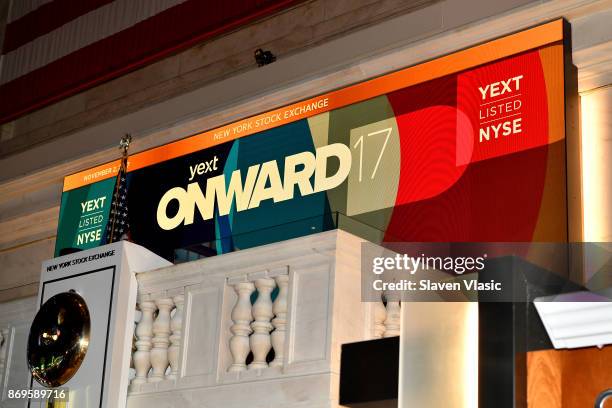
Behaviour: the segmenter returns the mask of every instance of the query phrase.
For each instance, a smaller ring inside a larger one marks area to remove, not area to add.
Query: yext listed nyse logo
[[[81,207],[81,213],[78,224],[77,245],[81,245],[93,242],[99,242],[102,238],[102,230],[104,219],[104,207],[107,200],[107,196],[101,196],[80,203]]]

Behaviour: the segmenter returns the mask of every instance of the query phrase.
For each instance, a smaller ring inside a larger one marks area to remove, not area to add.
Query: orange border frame
[[[455,73],[516,54],[563,40],[563,20],[559,19],[548,23],[475,46],[426,62],[321,95],[196,134],[177,141],[132,155],[129,159],[129,171],[135,170],[211,147],[218,144],[233,140],[332,110],[369,99],[430,80]],[[113,177],[117,174],[120,161],[117,160],[64,177],[63,191],[67,191]],[[317,104],[321,108],[293,115],[289,113],[312,104]],[[265,118],[275,116],[280,120],[258,126]]]

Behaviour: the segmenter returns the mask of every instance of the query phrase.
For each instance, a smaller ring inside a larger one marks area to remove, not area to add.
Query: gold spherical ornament
[[[85,357],[89,345],[91,321],[89,311],[84,299],[73,291],[55,294],[44,303],[36,315],[30,330],[27,347],[28,366],[32,375],[37,382],[46,387],[58,387],[70,380],[79,369]]]

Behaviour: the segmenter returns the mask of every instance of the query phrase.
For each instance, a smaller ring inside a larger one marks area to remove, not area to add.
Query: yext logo
[[[211,159],[189,167],[190,177],[187,181],[192,181],[196,175],[201,175],[209,173],[217,170],[218,157],[216,155]]]
[[[157,210],[157,223],[163,230],[171,230],[182,224],[189,225],[194,222],[196,208],[204,220],[212,219],[216,203],[220,215],[228,215],[235,201],[236,211],[242,211],[259,207],[262,201],[272,199],[275,203],[292,199],[294,195],[295,186],[299,187],[300,194],[304,196],[332,189],[341,184],[348,176],[351,166],[351,152],[345,144],[336,143],[318,148],[314,154],[308,151],[286,156],[284,166],[284,174],[282,180],[276,160],[249,166],[243,186],[241,170],[233,170],[227,187],[225,173],[207,179],[205,195],[198,182],[189,183],[187,188],[175,187],[167,191],[160,200]],[[335,156],[339,162],[335,174],[327,175],[328,160]],[[175,215],[168,216],[167,208],[174,199],[178,202],[178,210]],[[314,184],[310,180],[314,174]]]

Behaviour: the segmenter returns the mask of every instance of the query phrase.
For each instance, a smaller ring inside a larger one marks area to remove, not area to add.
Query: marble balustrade
[[[337,407],[341,344],[375,338],[377,324],[384,328],[379,336],[389,336],[398,331],[399,302],[396,306],[388,302],[381,322],[380,313],[374,313],[375,302],[361,302],[360,239],[343,231],[336,230],[137,274],[138,295],[132,359],[132,372],[128,396],[128,408],[145,408],[156,404],[167,407],[192,407],[205,400],[211,406],[238,407],[257,399],[273,407],[304,406],[306,394],[309,407]]]
[[[232,359],[226,372],[235,373],[245,370],[266,369],[270,367],[283,367],[284,349],[287,325],[287,297],[289,282],[288,268],[282,268],[271,272],[265,271],[262,276],[228,278],[226,285],[236,293],[236,300],[230,315],[232,336],[227,341]],[[173,296],[166,295],[143,295],[137,304],[138,320],[135,324],[133,352],[131,365],[135,371],[131,383],[131,391],[146,390],[143,384],[177,380],[183,336],[183,312],[185,299],[184,288],[172,288]],[[268,361],[272,350],[274,358]],[[275,292],[274,300],[271,296]],[[249,356],[251,361],[247,364]]]

